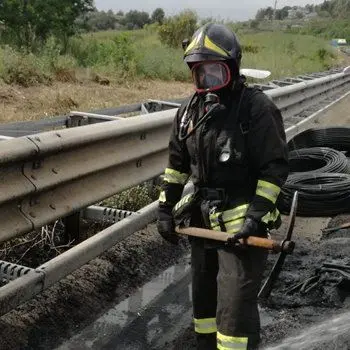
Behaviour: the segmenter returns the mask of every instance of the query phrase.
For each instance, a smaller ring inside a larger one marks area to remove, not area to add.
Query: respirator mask
[[[194,82],[195,88],[198,93],[212,92],[221,89],[225,87],[230,84],[231,78],[231,73],[229,68],[227,64],[221,61],[202,61],[194,64],[191,69],[193,82]]]

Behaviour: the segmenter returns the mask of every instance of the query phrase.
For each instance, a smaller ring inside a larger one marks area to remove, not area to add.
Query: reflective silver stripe
[[[185,196],[178,202],[177,203],[174,208],[175,211],[179,210],[182,206],[191,201],[193,197],[193,194],[188,194]]]
[[[230,221],[244,217],[248,209],[249,204],[244,204],[239,206],[232,209],[227,210],[223,212],[222,213],[222,219],[225,223],[229,221]],[[211,226],[214,227],[219,224],[219,220],[218,219],[221,212],[217,212],[219,213],[211,214],[210,217]]]
[[[216,318],[206,318],[204,319],[194,319],[195,331],[196,333],[205,334],[216,333],[217,329],[216,320]]]
[[[228,336],[224,335],[219,332],[217,332],[217,345],[218,349],[223,350],[228,350],[232,349],[239,350],[245,350],[247,349],[248,339],[247,337],[240,337]]]
[[[272,183],[263,180],[259,180],[257,185],[256,194],[265,198],[269,200],[274,204],[275,204],[281,189],[276,185]]]
[[[224,223],[226,230],[227,233],[233,234],[238,232],[241,228],[244,222],[244,218],[242,218],[240,219]],[[212,229],[217,231],[221,231],[220,225],[219,225],[212,227]]]
[[[189,175],[185,173],[181,173],[178,171],[177,171],[173,169],[167,168],[166,167],[164,176],[163,178],[165,182],[178,184],[182,184],[184,185],[187,181],[189,177]]]
[[[163,203],[166,202],[166,198],[165,191],[161,191],[159,197],[158,201]]]
[[[242,228],[244,221],[244,219],[241,219],[230,222],[225,223],[226,231],[228,233],[232,234],[236,233]]]

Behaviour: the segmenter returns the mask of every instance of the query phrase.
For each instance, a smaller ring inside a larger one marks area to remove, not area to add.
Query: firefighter
[[[260,341],[260,322],[257,304],[257,297],[267,257],[266,250],[238,244],[238,239],[253,236],[267,237],[268,230],[279,227],[281,221],[276,202],[282,186],[288,175],[288,151],[281,113],[272,101],[259,89],[249,87],[240,73],[241,47],[235,34],[224,25],[209,23],[197,30],[190,41],[184,41],[184,60],[191,71],[195,89],[193,96],[179,108],[173,123],[169,144],[169,158],[159,199],[157,229],[161,236],[169,242],[177,244],[180,238],[175,232],[175,223],[224,231],[232,235],[226,244],[212,240],[194,237],[190,238],[191,250],[192,290],[194,325],[198,349],[257,349]],[[182,198],[183,189],[190,176],[194,186],[194,192]]]

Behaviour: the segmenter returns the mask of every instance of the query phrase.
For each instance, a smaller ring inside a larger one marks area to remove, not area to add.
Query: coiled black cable
[[[308,172],[327,173],[350,173],[349,163],[347,158],[342,152],[335,150],[331,148],[323,147],[313,147],[311,148],[303,148],[294,150],[289,152],[290,172],[293,173],[300,172],[304,173]]]
[[[278,207],[282,213],[288,214],[294,193],[297,189],[299,193],[298,200],[298,207],[297,214],[301,216],[330,216],[350,212],[350,174],[328,173],[307,173],[303,174],[298,173],[289,175],[287,182],[282,188],[279,200]]]
[[[311,128],[300,133],[293,137],[288,143],[288,147],[290,151],[295,149],[315,147],[327,147],[335,149],[339,151],[343,151],[347,152],[348,156],[350,155],[350,127],[319,127],[317,128]]]

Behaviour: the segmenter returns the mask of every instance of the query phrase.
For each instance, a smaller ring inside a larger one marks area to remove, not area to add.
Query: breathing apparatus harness
[[[220,103],[220,99],[218,95],[212,92],[208,92],[205,96],[204,101],[204,109],[205,113],[203,117],[190,129],[191,118],[188,114],[188,111],[197,97],[198,97],[197,93],[194,94],[187,105],[180,122],[179,134],[178,137],[180,141],[184,141],[194,133],[203,123],[207,121],[219,110],[223,111],[226,107]],[[219,157],[219,161],[222,163],[228,162],[232,155],[232,151],[231,138],[228,138],[227,141],[221,150]],[[238,104],[237,109],[234,113],[235,114],[235,121],[232,121],[233,126],[240,119],[239,116],[243,99],[246,90],[246,86],[244,83],[243,87]],[[243,130],[240,123],[240,127],[243,134],[244,134],[248,131]],[[231,109],[230,114],[234,112]]]
[[[199,119],[199,121],[195,124],[191,130],[189,129],[191,118],[188,114],[188,110],[192,105],[196,98],[198,98],[198,93],[193,94],[188,104],[187,105],[180,122],[179,137],[178,135],[180,141],[184,141],[189,137],[205,122],[211,118],[214,112],[219,110],[225,108],[224,106],[220,104],[220,100],[218,95],[211,92],[209,92],[205,95],[204,104],[204,109],[205,113],[203,117]]]

